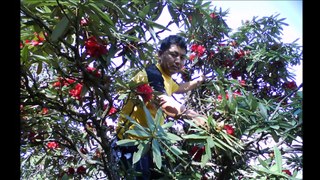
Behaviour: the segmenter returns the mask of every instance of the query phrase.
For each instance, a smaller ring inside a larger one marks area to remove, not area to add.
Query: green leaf
[[[216,141],[217,141],[223,146],[229,149],[239,155],[240,155],[240,153],[232,147],[225,143],[221,140],[217,138],[216,137]]]
[[[171,121],[162,125],[162,128],[165,129],[172,127],[174,124],[175,123]]]
[[[174,134],[168,132],[167,134],[166,132],[166,136],[168,140],[178,141],[182,140],[182,138]]]
[[[44,159],[46,156],[47,155],[43,155],[35,164],[35,165],[39,165]]]
[[[270,129],[270,133],[272,137],[275,141],[275,142],[279,142],[279,138],[275,131],[272,129]]]
[[[194,134],[191,134],[182,136],[184,139],[206,139],[211,136],[203,136]]]
[[[140,12],[139,10],[138,16],[142,18],[143,19],[148,19],[144,17],[149,13],[150,9],[150,5],[149,4],[145,6],[144,7]]]
[[[211,156],[212,152],[211,154],[211,148],[207,145],[205,145],[205,151],[206,153],[204,154],[208,155],[208,160],[211,160]]]
[[[280,150],[276,147],[278,146],[274,146],[273,150],[274,148],[274,151],[275,159],[277,167],[277,171],[278,173],[282,173],[282,158]]]
[[[135,136],[142,137],[151,137],[151,135],[145,131],[140,130],[136,130],[132,129],[133,130],[128,130],[124,133],[127,133]]]
[[[147,122],[149,129],[153,132],[155,127],[155,123],[152,116],[150,112],[145,105],[144,103],[143,108],[143,109],[146,115]]]
[[[62,180],[69,180],[69,177],[67,173],[64,173],[64,174],[61,179]]]
[[[259,111],[261,115],[262,115],[265,120],[267,120],[268,116],[266,107],[261,103],[258,104],[259,108]]]
[[[155,117],[155,121],[156,127],[160,127],[161,121],[162,121],[164,116],[163,117],[163,112],[161,108],[159,108],[156,113]]]
[[[203,168],[205,166],[209,159],[209,154],[205,154],[207,153],[203,154],[202,153],[201,160],[201,168]],[[211,157],[211,154],[210,155]]]
[[[40,61],[38,64],[36,73],[39,75],[42,71],[42,64],[44,64]]]
[[[270,125],[271,128],[277,130],[281,127],[278,125]]]
[[[139,141],[138,143],[138,140],[132,139],[122,139],[124,140],[119,140],[115,143],[119,146],[133,146],[138,145]]]
[[[171,30],[166,27],[153,21],[151,21],[147,19],[146,20],[150,26],[155,27],[153,28],[157,28],[161,30],[166,30],[170,31]]]
[[[211,148],[215,146],[215,144],[212,137],[208,137],[207,140],[207,145]]]
[[[29,54],[29,50],[26,45],[22,50],[21,55],[22,63],[24,63],[28,62]]]
[[[67,17],[65,15],[61,20],[56,26],[52,33],[51,37],[51,41],[53,42],[57,42],[60,37],[63,36],[69,26],[69,21]]]
[[[258,156],[258,160],[263,167],[268,168],[268,164],[260,158]]]
[[[169,150],[175,154],[177,156],[181,155],[182,154],[184,153],[177,147],[175,146],[171,146],[170,145]]]
[[[155,139],[153,139],[152,142],[152,149],[153,159],[153,163],[154,161],[158,169],[161,169],[162,163],[160,149],[158,141]]]
[[[138,151],[134,152],[133,157],[133,164],[134,164],[140,160],[142,155],[145,155],[143,154],[147,151],[146,150],[147,147],[145,143],[142,143],[138,145]]]
[[[102,11],[101,10],[100,8],[93,3],[90,3],[89,6],[100,18],[109,24],[109,25],[114,26],[114,23],[113,22],[107,14]]]
[[[167,6],[170,14],[173,20],[179,28],[179,19],[178,21],[179,13],[178,15],[174,9],[174,7],[170,4],[167,5]]]

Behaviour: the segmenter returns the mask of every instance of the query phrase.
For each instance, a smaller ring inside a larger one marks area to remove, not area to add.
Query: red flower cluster
[[[118,111],[114,106],[112,106],[109,111],[108,114],[108,115],[112,115]],[[103,110],[106,110],[108,105],[106,103],[103,108]]]
[[[210,13],[210,17],[213,19],[217,17],[218,16],[214,13]]]
[[[71,84],[75,83],[76,81],[74,79],[66,78],[67,79],[58,78],[58,81],[53,84],[53,87],[57,87],[68,86]],[[80,96],[82,88],[83,85],[81,83],[77,83],[75,87],[74,88],[69,90],[69,94],[73,97],[78,100],[79,98],[80,100]]]
[[[86,172],[86,168],[83,166],[79,166],[77,169],[77,174],[85,174]]]
[[[239,80],[240,85],[242,86],[246,86],[246,81],[244,80]]]
[[[224,125],[224,129],[226,130],[227,134],[234,136],[235,136],[234,132],[234,128],[232,126],[228,125]]]
[[[59,144],[57,142],[51,141],[47,143],[47,147],[50,149],[55,149],[59,147]]]
[[[69,167],[67,171],[68,176],[69,175],[73,175],[75,173],[75,169],[71,167]]]
[[[117,109],[115,107],[111,107],[111,108],[108,113],[108,115],[112,115],[117,112]]]
[[[229,59],[225,59],[227,60],[223,61],[223,65],[226,67],[229,67],[233,66],[233,62]]]
[[[86,148],[82,147],[81,149],[80,147],[80,152],[84,154],[87,154],[88,152],[88,150]]]
[[[244,50],[240,50],[236,52],[234,56],[236,60],[237,60],[245,56],[246,55],[250,54],[250,51],[249,50],[245,51]]]
[[[107,52],[107,50],[106,45],[104,45],[98,42],[96,38],[95,37],[91,37],[89,38],[85,41],[85,45],[86,51],[89,56],[97,58],[101,56],[102,54],[106,54]]]
[[[236,98],[237,96],[241,96],[242,95],[240,91],[237,91],[233,92],[233,97]],[[218,95],[217,99],[220,101],[223,99],[221,94],[219,95]],[[226,100],[230,99],[229,98],[229,96],[227,92],[226,94]]]
[[[139,85],[137,88],[137,93],[142,96],[142,97],[145,103],[146,102],[147,102],[151,100],[152,99],[153,91],[152,87],[148,84],[141,84],[143,85]]]
[[[205,152],[205,148],[203,145],[201,148],[198,146],[193,146],[190,151],[189,153],[192,157],[193,155],[193,160],[198,161],[202,160],[201,159],[202,154]]]
[[[42,112],[41,112],[43,115],[48,114],[48,108],[44,107],[42,108]]]
[[[286,170],[283,170],[281,171],[289,175],[289,176],[293,176],[292,175],[290,171],[285,169]]]
[[[100,76],[101,78],[101,72],[96,69],[96,68],[88,66],[86,69],[88,72],[99,78]]]
[[[232,71],[231,74],[231,75],[233,79],[237,79],[237,77],[241,76],[241,72],[238,70],[236,69]]]
[[[80,96],[81,94],[81,93],[83,85],[80,83],[78,83],[74,88],[69,90],[69,94],[73,97],[76,97],[74,98],[78,100],[82,97]]]
[[[64,79],[59,77],[57,82],[53,83],[53,87],[58,87],[67,86],[74,83],[76,81],[73,79],[68,78]]]
[[[292,82],[286,81],[288,82],[283,83],[283,87],[288,89],[293,90],[297,88],[297,86],[295,82],[296,81],[290,81]]]
[[[43,33],[39,34],[36,32],[33,34],[37,37],[36,38],[30,41],[31,40],[25,40],[25,43],[30,45],[32,46],[36,46],[44,44],[42,43],[45,39],[43,34],[41,34]],[[20,47],[21,49],[21,45],[20,43]]]
[[[193,61],[195,59],[196,55],[192,53],[192,55],[191,53],[189,57],[190,61]]]
[[[199,57],[203,55],[205,51],[206,50],[204,46],[195,44],[192,44],[191,48],[191,52],[192,52],[196,53]]]

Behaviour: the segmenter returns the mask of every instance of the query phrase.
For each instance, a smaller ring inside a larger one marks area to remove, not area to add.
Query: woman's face
[[[186,53],[185,49],[184,49],[179,46],[175,44],[171,44],[170,48],[165,51],[160,53],[159,56],[159,62],[162,69],[168,76],[170,76],[176,73],[180,72],[181,68],[184,66],[184,62],[186,58]]]

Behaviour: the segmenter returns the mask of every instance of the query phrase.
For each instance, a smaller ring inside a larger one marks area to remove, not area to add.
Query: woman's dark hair
[[[170,48],[171,44],[175,44],[182,48],[187,52],[187,46],[185,41],[181,36],[175,35],[171,35],[162,40],[160,47],[160,53],[162,53],[168,49]]]

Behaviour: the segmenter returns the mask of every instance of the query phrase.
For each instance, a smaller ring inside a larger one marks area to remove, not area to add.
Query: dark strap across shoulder
[[[155,64],[152,64],[147,67],[146,66],[146,71],[149,83],[151,87],[153,87],[154,90],[159,92],[166,93],[164,86],[164,80],[160,71]]]

